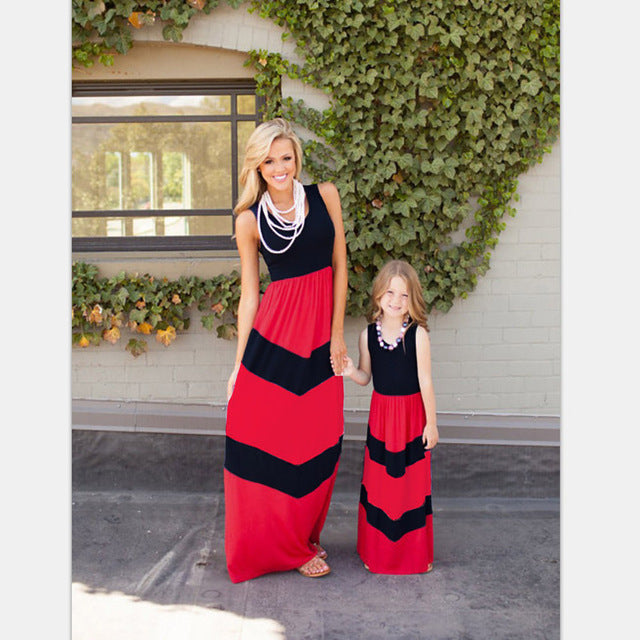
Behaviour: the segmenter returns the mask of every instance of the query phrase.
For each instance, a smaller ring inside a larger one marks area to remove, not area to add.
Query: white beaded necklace
[[[279,254],[286,252],[292,245],[295,240],[303,231],[305,220],[305,191],[302,183],[294,178],[293,183],[293,204],[288,210],[280,210],[274,205],[268,190],[264,192],[258,204],[257,217],[258,228],[262,244],[270,253]],[[284,248],[279,250],[272,249],[265,240],[262,231],[260,219],[262,213],[273,234],[289,242]],[[282,216],[290,212],[295,209],[294,220],[288,220]]]

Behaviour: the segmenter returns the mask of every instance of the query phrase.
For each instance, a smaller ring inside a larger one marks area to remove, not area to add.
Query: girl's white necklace
[[[393,350],[401,343],[408,326],[408,320],[404,320],[398,337],[393,344],[389,344],[385,342],[382,336],[382,331],[380,319],[378,318],[376,321],[376,329],[377,337],[380,347],[386,350]]]
[[[288,210],[280,210],[274,205],[268,190],[264,192],[258,204],[257,217],[258,228],[262,244],[270,253],[279,254],[286,252],[292,245],[295,240],[303,231],[305,220],[305,191],[302,183],[294,178],[293,183],[293,204]],[[283,249],[277,250],[270,247],[263,236],[261,222],[261,214],[265,219],[267,224],[273,233],[284,240],[289,242]],[[288,220],[282,216],[292,211],[292,210],[296,211],[293,220]]]

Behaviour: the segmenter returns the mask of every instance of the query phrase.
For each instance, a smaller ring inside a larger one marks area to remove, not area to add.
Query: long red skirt
[[[430,451],[425,451],[421,440],[426,418],[420,393],[403,396],[386,396],[373,391],[372,395],[358,517],[357,551],[371,572],[386,574],[409,574],[426,572],[433,561],[433,528],[432,523]]]
[[[225,485],[225,549],[229,576],[233,582],[240,582],[271,572],[288,570],[301,566],[317,553],[311,543],[318,542],[326,517],[336,477],[344,427],[342,378],[333,375],[329,358],[330,331],[333,297],[332,269],[329,267],[306,275],[272,282],[263,297],[229,404],[226,428]]]

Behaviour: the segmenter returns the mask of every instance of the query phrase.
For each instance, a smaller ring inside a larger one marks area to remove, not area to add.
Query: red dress
[[[225,486],[225,549],[228,571],[232,582],[240,582],[271,572],[290,570],[299,567],[317,554],[311,543],[318,541],[327,513],[338,467],[344,426],[342,377],[334,376],[330,363],[330,339],[333,302],[333,280],[332,261],[335,232],[332,221],[316,185],[305,186],[309,210],[302,233],[284,254],[270,253],[264,246],[260,247],[272,280],[261,301],[227,410],[224,482]],[[275,250],[286,245],[264,223],[261,227],[267,244]]]
[[[416,353],[416,324],[412,325],[405,334],[404,342],[391,351],[383,348],[378,344],[375,323],[368,326],[368,340],[374,389],[372,393],[359,506],[357,548],[360,556],[371,572],[385,574],[409,574],[425,572],[433,561],[433,532],[432,523],[430,451],[425,451],[422,440],[426,417],[418,380]]]

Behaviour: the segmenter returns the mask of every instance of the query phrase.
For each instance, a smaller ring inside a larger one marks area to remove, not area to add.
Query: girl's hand
[[[355,367],[353,362],[351,358],[347,355],[346,357],[345,355],[344,361],[343,376],[345,376],[350,377],[353,373],[355,371]]]
[[[424,429],[422,438],[424,446],[426,450],[430,450],[434,448],[437,444],[439,439],[439,435],[438,430],[436,425],[431,425],[427,424]]]
[[[343,371],[345,358],[347,355],[347,350],[346,345],[342,336],[332,336],[330,346],[330,360],[333,371],[335,375],[342,375]]]
[[[233,370],[228,380],[227,387],[227,402],[229,401],[233,392],[235,384],[239,369],[239,364]]]

